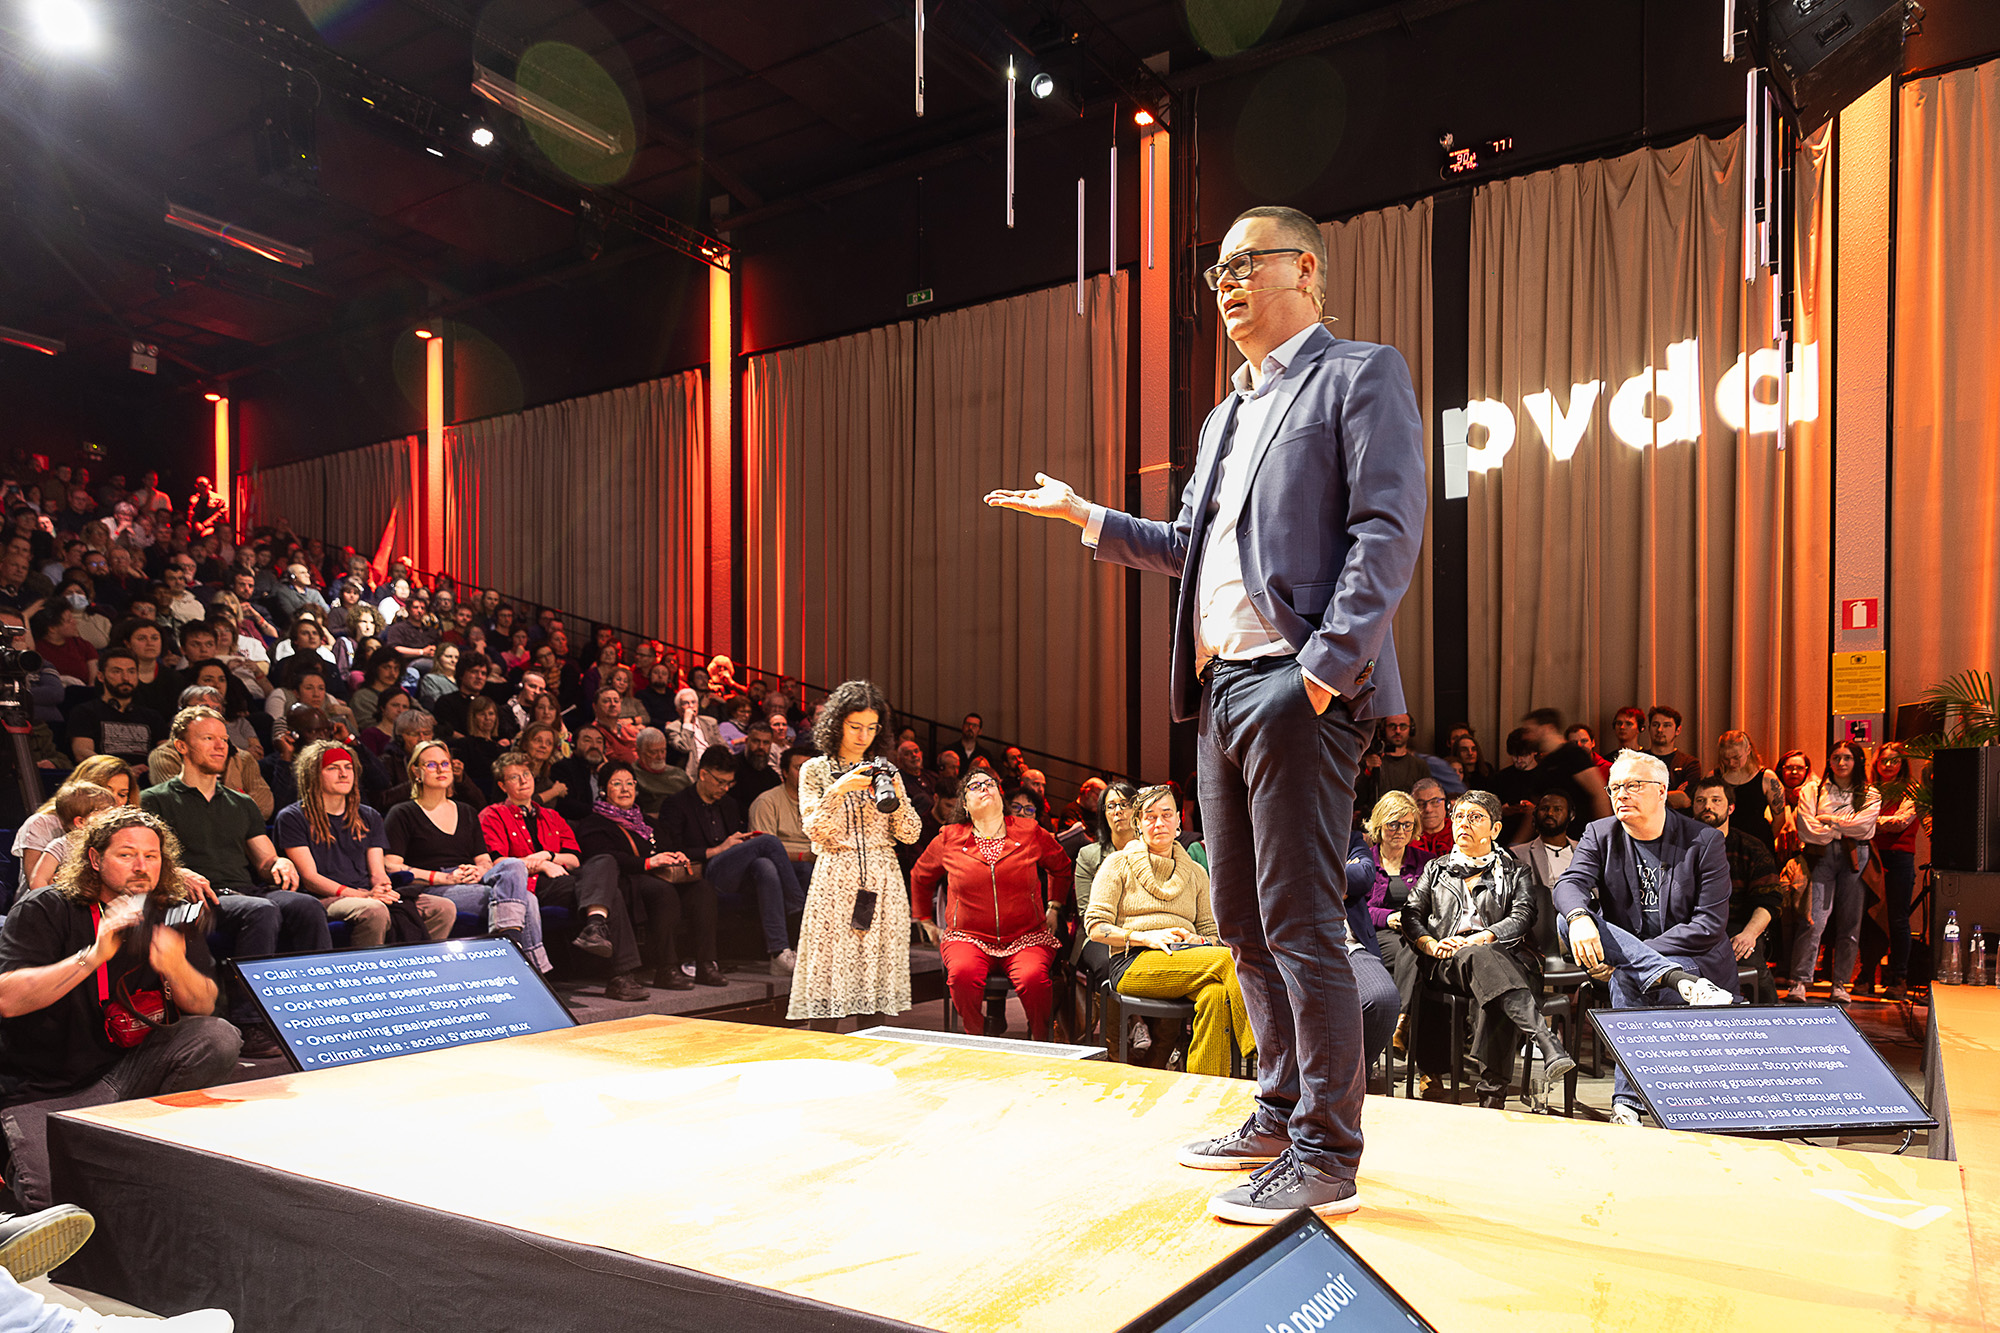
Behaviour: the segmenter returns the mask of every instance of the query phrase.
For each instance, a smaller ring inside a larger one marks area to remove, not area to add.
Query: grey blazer
[[[1419,556],[1427,502],[1422,422],[1405,360],[1391,347],[1334,338],[1321,327],[1308,337],[1276,388],[1256,440],[1233,440],[1230,452],[1248,450],[1249,483],[1237,532],[1245,586],[1257,609],[1295,649],[1303,667],[1346,698],[1352,717],[1363,721],[1406,711],[1390,626]],[[1220,448],[1241,400],[1233,391],[1209,415],[1202,428],[1195,468],[1176,520],[1151,520],[1107,510],[1096,547],[1097,559],[1181,578],[1170,673],[1174,719],[1191,720],[1199,714],[1200,684],[1195,675],[1198,564],[1213,504]]]

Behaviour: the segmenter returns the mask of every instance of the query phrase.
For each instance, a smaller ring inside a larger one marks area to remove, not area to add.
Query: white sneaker
[[[1690,1006],[1703,1007],[1732,1005],[1736,999],[1730,993],[1703,977],[1687,977],[1678,982],[1676,988],[1683,1001]]]
[[[1609,1119],[1610,1124],[1627,1127],[1642,1127],[1642,1119],[1637,1109],[1622,1103],[1614,1104]]]
[[[795,949],[787,948],[777,955],[773,956],[770,961],[770,969],[773,974],[790,974],[795,972],[797,964],[797,955]]]
[[[1853,997],[1849,990],[1843,987],[1836,986],[1831,989],[1830,998],[1831,1002],[1837,1005],[1846,1006],[1852,1003]]]
[[[103,1315],[92,1311],[72,1311],[75,1323],[71,1326],[78,1330],[102,1330],[106,1333],[161,1333],[168,1330],[177,1333],[233,1333],[234,1325],[233,1318],[228,1312],[218,1309],[205,1309],[163,1320],[145,1317]]]

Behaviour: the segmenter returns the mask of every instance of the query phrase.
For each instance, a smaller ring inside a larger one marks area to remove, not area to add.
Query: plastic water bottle
[[[1986,956],[1985,938],[1982,925],[1974,924],[1968,937],[1963,971],[1965,984],[1972,985],[1984,984]]]
[[[1964,950],[1955,910],[1949,912],[1943,931],[1943,946],[1938,979],[1945,984],[1962,984],[1964,980]]]

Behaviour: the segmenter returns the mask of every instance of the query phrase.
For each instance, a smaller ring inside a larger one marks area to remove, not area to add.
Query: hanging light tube
[[[925,110],[924,38],[925,32],[924,0],[915,0],[914,9],[915,89],[915,112],[918,117],[923,117]]]
[[[622,136],[596,126],[475,62],[475,78],[471,86],[473,92],[526,120],[558,134],[573,142],[611,156],[626,151]]]
[[[1110,149],[1109,188],[1108,259],[1108,272],[1115,278],[1118,268],[1118,245],[1117,174],[1118,170],[1117,149],[1114,141]]]
[[[1016,134],[1015,121],[1015,105],[1017,86],[1017,70],[1011,57],[1007,69],[1006,135],[1005,155],[1006,167],[1005,225],[1010,229],[1014,227],[1015,161]]]
[[[166,224],[197,235],[220,241],[272,261],[297,268],[313,265],[313,255],[309,250],[284,243],[239,226],[167,200],[164,220]]]
[[[1144,206],[1145,218],[1146,265],[1149,270],[1154,268],[1154,217],[1156,205],[1155,137],[1149,134],[1146,139],[1145,198]]]
[[[22,330],[0,326],[0,343],[16,346],[48,356],[55,356],[66,350],[66,343],[62,340],[35,334]]]
[[[1085,254],[1085,197],[1086,183],[1082,176],[1077,181],[1077,234],[1076,257],[1076,312],[1080,317],[1084,312]]]

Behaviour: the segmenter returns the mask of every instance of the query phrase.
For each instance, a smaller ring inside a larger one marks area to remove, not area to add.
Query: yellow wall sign
[[[1886,705],[1886,653],[1879,652],[1837,653],[1832,656],[1831,714],[1847,716],[1884,713]]]

